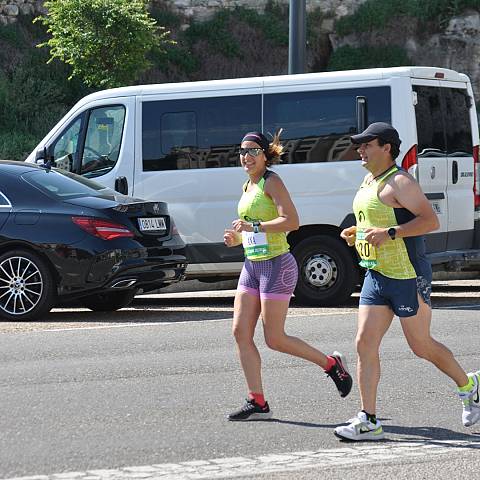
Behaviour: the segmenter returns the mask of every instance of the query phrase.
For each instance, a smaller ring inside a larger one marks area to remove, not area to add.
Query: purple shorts
[[[289,300],[291,297],[296,286],[298,275],[298,267],[295,259],[291,253],[286,253],[268,260],[252,261],[246,258],[239,280],[237,290],[257,296],[263,299],[274,300]]]

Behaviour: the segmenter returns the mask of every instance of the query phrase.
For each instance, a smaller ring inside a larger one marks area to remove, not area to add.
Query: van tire
[[[359,272],[348,246],[341,240],[328,235],[315,235],[302,240],[293,248],[292,253],[296,259],[299,269],[299,275],[294,297],[301,303],[318,306],[330,306],[339,305],[347,301],[359,283]]]
[[[81,301],[83,305],[93,311],[101,311],[105,312],[110,311],[116,311],[129,305],[137,293],[138,289],[130,289],[126,290],[112,291],[94,294],[84,298]]]

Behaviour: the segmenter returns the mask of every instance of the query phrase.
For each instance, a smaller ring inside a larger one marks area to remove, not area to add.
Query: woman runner
[[[255,326],[261,313],[266,344],[271,349],[306,359],[320,366],[335,383],[341,397],[346,397],[352,388],[352,379],[346,368],[343,355],[337,352],[328,356],[298,338],[287,335],[284,330],[285,322],[290,300],[297,282],[298,272],[297,263],[289,251],[286,234],[299,228],[299,218],[295,207],[285,186],[279,176],[267,168],[279,161],[283,150],[279,139],[280,130],[271,142],[260,132],[248,132],[241,141],[240,156],[241,165],[249,177],[243,188],[243,193],[238,205],[238,219],[232,222],[232,228],[225,230],[224,241],[227,246],[232,247],[243,244],[246,258],[239,280],[234,305],[233,333],[248,389],[246,403],[238,410],[228,415],[229,421],[241,421],[271,418],[272,413],[264,396],[261,373],[261,359],[254,341]]]

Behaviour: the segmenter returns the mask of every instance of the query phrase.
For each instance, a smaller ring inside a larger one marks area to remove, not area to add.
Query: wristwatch
[[[391,239],[394,240],[395,240],[396,234],[396,228],[394,227],[390,227],[387,232]]]
[[[258,221],[254,221],[252,222],[253,228],[253,232],[255,233],[259,233],[260,231],[260,222]]]

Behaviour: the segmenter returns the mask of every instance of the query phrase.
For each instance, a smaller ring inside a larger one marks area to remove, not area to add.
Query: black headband
[[[248,132],[243,138],[241,143],[245,142],[246,141],[252,141],[256,143],[263,149],[265,153],[267,153],[269,149],[269,142],[267,138],[260,132]]]

